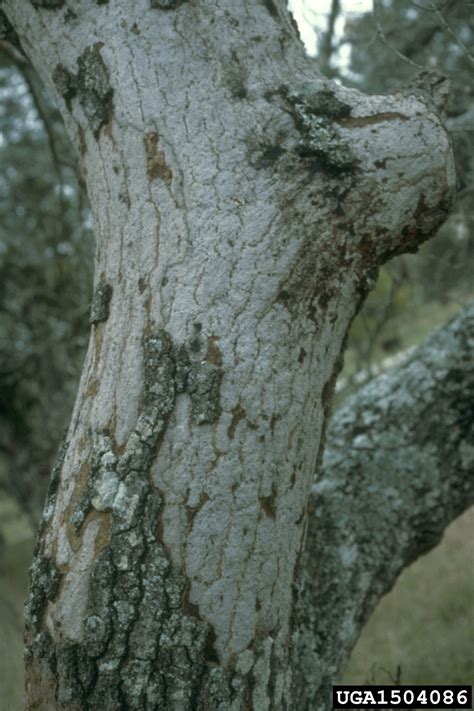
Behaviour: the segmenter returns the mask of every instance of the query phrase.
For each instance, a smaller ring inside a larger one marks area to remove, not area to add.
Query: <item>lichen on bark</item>
[[[53,81],[60,95],[64,100],[69,110],[71,110],[71,104],[72,100],[77,94],[77,87],[76,78],[73,73],[68,70],[64,65],[60,64],[55,67],[52,77]]]
[[[77,86],[78,98],[95,136],[97,137],[101,128],[109,122],[113,111],[113,90],[110,85],[109,72],[100,54],[100,43],[86,49],[81,55],[78,60]]]
[[[114,92],[110,82],[109,71],[100,53],[102,44],[98,43],[85,49],[77,60],[78,70],[75,74],[63,65],[59,63],[54,70],[52,78],[60,95],[61,95],[70,111],[72,107],[72,100],[77,98],[94,136],[98,139],[101,129],[108,124],[113,114],[113,98]]]
[[[289,90],[284,86],[281,92],[290,108],[296,126],[300,132],[302,137],[297,146],[297,151],[302,158],[317,160],[323,169],[336,174],[354,172],[358,165],[358,161],[349,142],[342,138],[334,121],[350,116],[351,110],[350,105],[338,99],[333,90],[326,87],[321,88],[320,84],[307,83],[294,90]]]
[[[198,611],[187,600],[189,585],[185,577],[172,566],[160,537],[159,521],[163,502],[161,493],[154,487],[149,472],[179,393],[186,391],[190,393],[192,417],[199,424],[214,420],[218,404],[221,369],[206,362],[191,363],[187,346],[175,345],[166,330],[153,330],[144,337],[144,394],[137,422],[123,449],[118,448],[111,433],[105,431],[94,433],[87,481],[70,520],[79,536],[92,512],[109,517],[109,534],[93,564],[90,580],[87,615],[83,621],[83,637],[81,641],[54,642],[42,626],[48,603],[54,603],[62,576],[51,560],[38,553],[32,568],[32,586],[27,611],[27,620],[33,638],[27,650],[28,657],[41,657],[57,672],[56,702],[62,705],[74,704],[81,709],[97,709],[107,698],[108,708],[153,709],[169,694],[168,707],[173,709],[178,701],[188,708],[192,703],[192,695],[198,693],[207,666],[216,660],[211,626],[200,619]]]
[[[97,286],[94,293],[92,302],[90,318],[89,320],[91,324],[94,324],[106,321],[109,316],[110,304],[113,292],[113,288],[111,284],[103,280],[101,280]]]

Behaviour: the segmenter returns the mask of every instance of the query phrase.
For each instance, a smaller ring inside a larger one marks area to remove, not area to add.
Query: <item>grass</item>
[[[472,642],[474,638],[474,509],[451,524],[438,548],[417,561],[403,573],[391,593],[382,599],[356,645],[343,681],[348,684],[365,683],[391,684],[400,666],[402,684],[465,684],[474,682],[474,654]],[[23,671],[22,613],[34,540],[28,522],[10,498],[0,496],[0,532],[7,543],[0,547],[0,711],[19,711],[24,708]],[[417,313],[400,323],[405,347],[419,342],[432,327],[455,314],[460,304],[452,300],[446,306],[434,305],[429,312]],[[349,348],[346,361],[345,375],[351,375],[355,366],[354,355]],[[383,354],[376,352],[375,361]]]
[[[391,684],[397,673],[397,666],[401,671],[401,684],[474,684],[474,509],[470,509],[448,528],[443,539],[437,548],[421,558],[403,572],[393,590],[382,599],[364,630],[355,648],[343,681],[348,684],[365,683]]]
[[[474,510],[470,510],[448,527],[440,546],[421,558],[402,574],[394,588],[380,603],[362,634],[353,654],[344,678],[343,683],[365,683],[390,684],[401,666],[401,684],[473,684],[474,593]],[[29,539],[10,543],[4,548],[0,568],[0,711],[21,711],[24,707],[23,689],[22,608],[27,586],[27,570],[31,559],[33,540]]]
[[[19,711],[24,709],[24,701],[23,688],[24,683],[23,664],[23,603],[25,598],[28,579],[28,570],[31,560],[33,545],[32,537],[17,543],[8,544],[0,549],[0,701],[0,711]]]
[[[473,291],[452,291],[444,303],[438,302],[430,302],[417,305],[413,300],[410,304],[410,317],[407,318],[408,307],[398,309],[395,314],[389,317],[384,325],[383,333],[377,338],[372,357],[372,366],[382,363],[388,356],[392,356],[399,350],[404,351],[409,348],[418,345],[435,329],[445,324],[455,316],[474,296]],[[348,383],[360,369],[360,365],[357,353],[359,346],[367,337],[362,325],[363,313],[357,316],[352,325],[347,349],[344,356],[344,367],[339,379]],[[399,338],[399,344],[395,351],[388,353],[383,350],[382,343],[386,340],[394,337]],[[352,385],[347,392],[342,390],[343,395],[337,398],[338,403],[353,389]],[[368,298],[368,304],[375,295],[371,294]]]

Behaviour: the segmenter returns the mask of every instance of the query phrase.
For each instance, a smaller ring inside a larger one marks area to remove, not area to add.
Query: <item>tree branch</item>
[[[38,78],[34,70],[28,63],[26,66],[22,65],[18,67],[20,70],[31,95],[34,106],[43,125],[46,135],[53,166],[59,183],[62,187],[63,181],[61,162],[57,145],[57,139],[50,112],[46,106],[41,92],[41,88],[38,84]]]
[[[3,44],[8,43],[14,50],[15,54],[17,54],[21,57],[23,57],[23,51],[16,32],[9,20],[3,11],[0,8],[0,39]]]
[[[404,568],[438,544],[446,527],[474,502],[474,367],[472,361],[474,338],[474,301],[451,323],[432,334],[405,365],[391,373],[381,375],[347,400],[334,417],[328,431],[326,454],[312,492],[307,546],[304,560],[305,580],[303,595],[304,619],[299,644],[303,670],[307,669],[307,678],[313,677],[314,708],[324,708],[324,701],[347,661],[360,632],[381,596],[389,591]]]
[[[415,62],[410,58],[391,45],[388,40],[386,34],[385,30],[383,26],[381,14],[380,5],[378,0],[373,0],[374,15],[378,34],[382,42],[393,52],[401,59],[416,68],[420,70],[424,69],[423,66]]]
[[[430,4],[432,10],[435,14],[444,30],[451,35],[454,40],[459,46],[461,48],[471,64],[474,66],[474,57],[469,51],[467,47],[461,39],[453,30],[446,20],[442,13],[436,7],[432,1]]]
[[[327,28],[320,44],[319,55],[320,71],[327,76],[331,76],[331,67],[330,63],[334,50],[334,35],[335,25],[340,12],[340,0],[332,0],[331,9],[328,18]]]

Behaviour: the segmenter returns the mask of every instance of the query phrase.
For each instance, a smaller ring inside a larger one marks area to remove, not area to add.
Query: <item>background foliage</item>
[[[16,65],[8,56],[0,55],[3,61],[0,71],[0,161],[5,168],[0,178],[0,450],[4,464],[1,482],[18,500],[34,521],[41,507],[53,454],[67,421],[88,337],[88,303],[91,291],[92,238],[86,201],[76,178],[75,165],[59,114],[50,104],[36,78],[19,57]]]

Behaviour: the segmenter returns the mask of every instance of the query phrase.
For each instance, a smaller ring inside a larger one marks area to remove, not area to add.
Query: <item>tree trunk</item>
[[[344,402],[330,422],[323,463],[311,492],[306,549],[303,560],[304,580],[296,648],[301,656],[295,666],[301,676],[296,688],[304,689],[300,705],[295,697],[295,708],[326,709],[331,707],[331,686],[340,676],[361,631],[382,595],[389,591],[404,568],[438,544],[446,527],[474,502],[474,366],[472,360],[474,337],[474,302],[471,302],[451,323],[433,333],[405,364],[393,372],[382,374]]]
[[[442,221],[451,202],[454,182],[450,145],[436,108],[445,85],[429,76],[426,86],[390,96],[368,97],[317,78],[284,5],[273,1],[88,0],[78,5],[61,0],[4,0],[2,7],[23,48],[57,98],[80,159],[92,207],[97,242],[91,338],[73,416],[54,474],[37,546],[27,610],[27,692],[29,709],[291,709],[293,669],[290,655],[308,499],[346,332],[382,261],[425,240]]]

